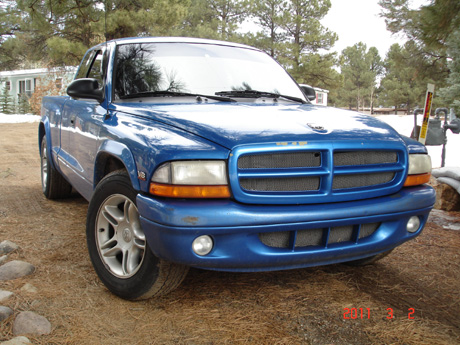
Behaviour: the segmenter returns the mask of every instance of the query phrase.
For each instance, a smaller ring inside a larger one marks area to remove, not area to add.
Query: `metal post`
[[[424,110],[421,108],[417,108],[415,109],[414,110],[414,121],[413,138],[412,136],[410,137],[416,140],[417,140],[419,136],[419,133],[417,133],[417,114],[423,113]]]
[[[444,167],[445,165],[446,148],[447,140],[447,135],[446,135],[448,127],[447,119],[448,115],[448,109],[446,108],[437,108],[434,115],[439,116],[439,113],[443,112],[444,114],[443,138],[443,143],[441,161],[441,167]]]

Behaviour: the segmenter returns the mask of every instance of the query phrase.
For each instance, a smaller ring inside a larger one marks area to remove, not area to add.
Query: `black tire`
[[[372,256],[365,258],[347,262],[344,263],[351,266],[363,266],[372,264],[379,260],[383,259],[385,257],[391,253],[394,249],[391,249],[391,250]]]
[[[128,174],[123,169],[109,174],[98,184],[89,205],[87,219],[87,243],[90,257],[95,270],[100,279],[112,293],[124,299],[131,300],[138,300],[166,294],[178,287],[185,277],[189,269],[189,267],[161,260],[152,253],[146,241],[145,236],[140,224],[136,201],[137,192],[133,189]]]
[[[42,189],[45,196],[49,199],[59,199],[68,197],[71,193],[72,187],[65,179],[56,169],[52,167],[49,154],[47,145],[46,136],[43,136],[41,143],[40,151],[41,175]]]

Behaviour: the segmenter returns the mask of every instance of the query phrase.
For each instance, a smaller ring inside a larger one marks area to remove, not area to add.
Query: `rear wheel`
[[[89,205],[87,221],[87,242],[90,256],[96,272],[101,280],[110,291],[122,298],[130,300],[144,299],[165,294],[178,287],[186,275],[189,267],[172,263],[159,259],[150,251],[139,219],[139,215],[136,203],[136,192],[132,187],[128,174],[122,170],[107,175],[98,185]]]
[[[348,265],[355,266],[363,266],[371,264],[377,261],[382,259],[388,255],[394,250],[392,249],[390,250],[385,252],[369,257],[352,261],[346,262],[344,262]]]
[[[41,165],[41,175],[42,189],[45,196],[49,199],[56,199],[68,197],[72,191],[72,187],[56,169],[51,165],[50,156],[47,145],[46,136],[43,136],[41,143],[40,151]]]

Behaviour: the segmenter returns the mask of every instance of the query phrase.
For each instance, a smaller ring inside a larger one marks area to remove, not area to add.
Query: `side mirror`
[[[97,100],[100,104],[104,99],[104,89],[99,87],[99,83],[97,79],[91,78],[80,78],[82,79],[77,79],[71,82],[67,88],[67,94],[73,98],[79,99],[81,98],[92,99]]]
[[[301,84],[299,85],[306,98],[310,101],[312,101],[316,99],[316,92],[313,87],[310,86],[305,84]]]

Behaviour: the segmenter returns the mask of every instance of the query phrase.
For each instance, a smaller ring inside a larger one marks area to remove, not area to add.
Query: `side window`
[[[79,69],[75,78],[75,79],[86,78],[88,74],[88,71],[91,65],[91,63],[93,60],[95,53],[96,52],[92,51],[88,53],[87,53],[82,62],[80,65]]]
[[[104,85],[103,84],[104,77],[103,72],[103,55],[102,51],[97,51],[90,69],[88,74],[88,78],[94,78],[98,80],[100,86]]]

